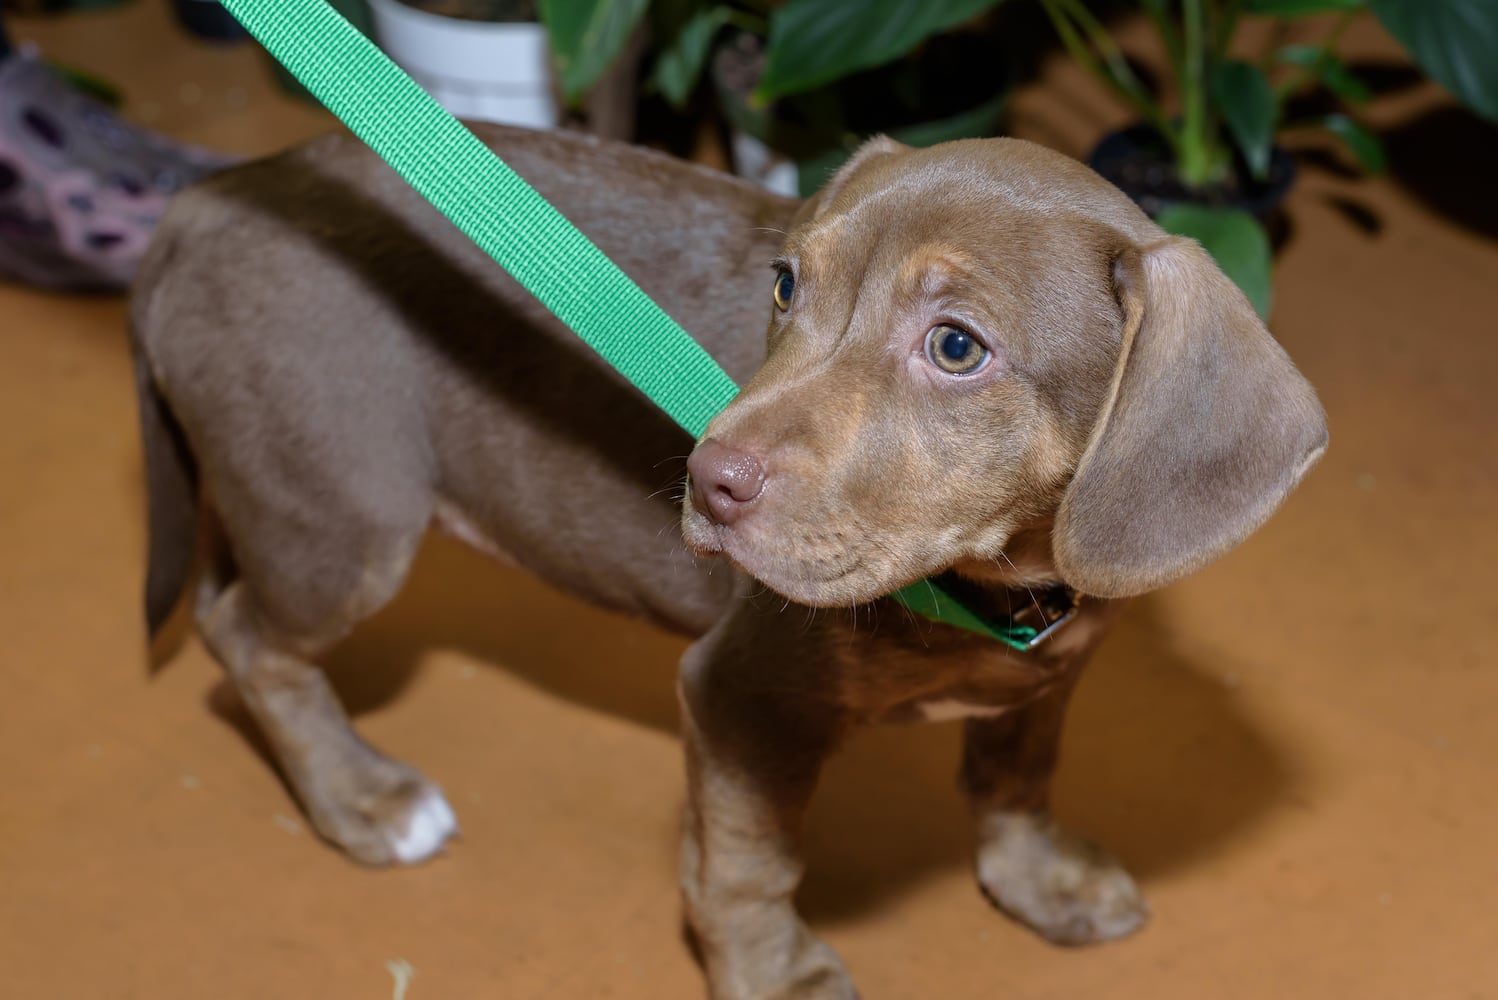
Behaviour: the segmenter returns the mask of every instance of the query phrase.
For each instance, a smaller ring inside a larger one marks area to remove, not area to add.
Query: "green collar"
[[[1008,615],[990,616],[978,612],[954,593],[954,588],[940,585],[927,579],[905,587],[890,597],[912,611],[940,622],[988,636],[1019,652],[1030,652],[1075,618],[1083,596],[1071,588],[1062,586],[1031,592],[1027,590],[1016,592],[1017,602],[1023,606]]]

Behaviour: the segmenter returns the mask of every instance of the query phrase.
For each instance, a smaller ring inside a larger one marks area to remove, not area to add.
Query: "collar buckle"
[[[1019,643],[1023,651],[1032,651],[1077,616],[1081,603],[1081,595],[1070,587],[1058,587],[1037,594],[1022,608],[1011,615],[1012,621],[1026,633]]]

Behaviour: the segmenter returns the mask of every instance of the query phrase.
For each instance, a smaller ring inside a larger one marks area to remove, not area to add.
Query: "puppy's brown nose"
[[[688,460],[688,469],[691,479],[693,504],[698,511],[718,524],[732,525],[744,514],[749,503],[761,494],[766,474],[764,463],[754,455],[731,447],[713,438],[708,438],[699,443]]]

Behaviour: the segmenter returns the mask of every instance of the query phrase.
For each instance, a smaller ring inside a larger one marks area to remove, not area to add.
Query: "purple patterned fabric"
[[[53,289],[118,290],[127,286],[152,230],[172,194],[199,177],[234,161],[207,151],[180,145],[157,134],[126,123],[105,106],[72,88],[24,46],[0,60],[0,277]]]

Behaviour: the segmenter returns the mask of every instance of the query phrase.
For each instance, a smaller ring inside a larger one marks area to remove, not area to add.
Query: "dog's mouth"
[[[878,559],[869,552],[846,546],[835,547],[798,545],[795,531],[787,532],[773,543],[750,537],[741,528],[717,524],[689,507],[684,518],[684,536],[688,549],[698,558],[721,557],[790,601],[813,607],[846,607],[867,603],[895,590],[903,581],[888,581]],[[806,549],[821,550],[808,556]]]

